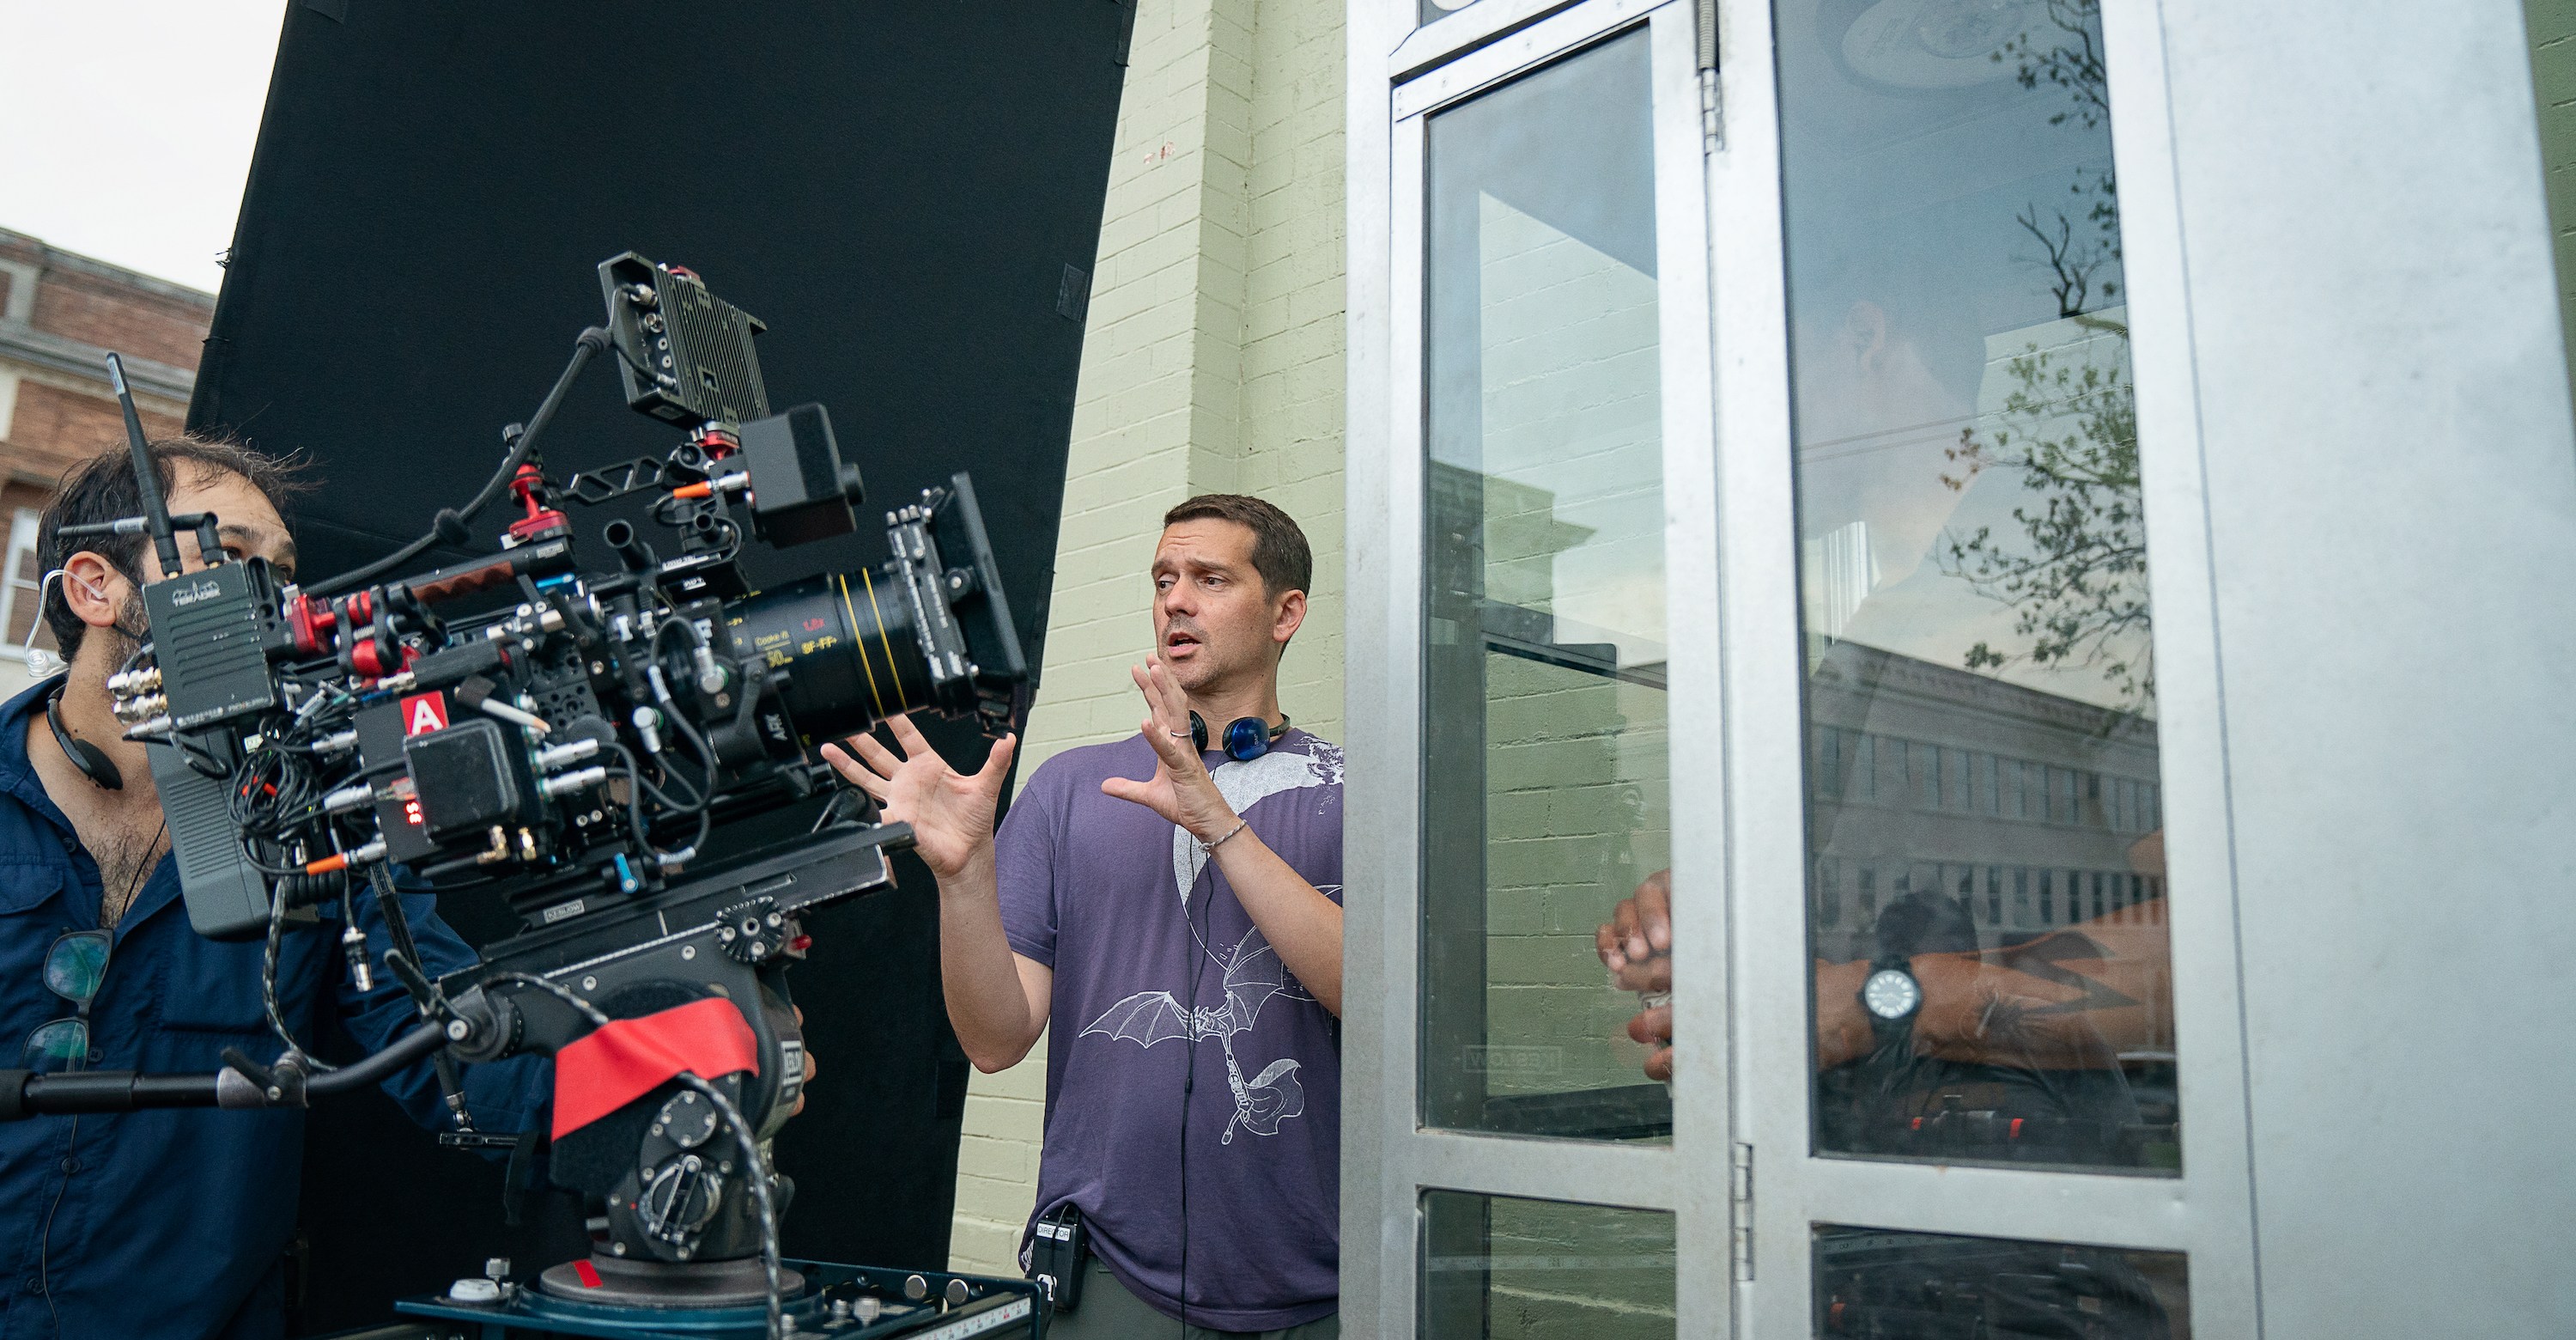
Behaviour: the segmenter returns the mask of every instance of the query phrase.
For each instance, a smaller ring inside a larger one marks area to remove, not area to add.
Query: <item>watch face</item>
[[[1922,999],[1921,987],[1907,971],[1892,968],[1875,971],[1865,982],[1861,992],[1862,1002],[1872,1014],[1882,1019],[1895,1020],[1909,1015],[1919,1007]]]

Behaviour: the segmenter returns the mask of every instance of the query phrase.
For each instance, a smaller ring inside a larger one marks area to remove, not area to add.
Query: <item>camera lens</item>
[[[748,596],[728,606],[725,619],[735,658],[755,658],[770,669],[787,671],[782,695],[799,731],[810,739],[836,738],[863,731],[888,717],[932,704],[934,686],[916,629],[911,593],[884,574],[864,569],[852,574],[824,574]]]

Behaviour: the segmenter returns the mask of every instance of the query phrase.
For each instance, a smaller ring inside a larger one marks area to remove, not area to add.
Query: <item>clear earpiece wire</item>
[[[56,568],[45,573],[40,580],[35,617],[22,647],[22,653],[30,675],[40,679],[62,672],[67,664],[58,653],[50,649],[41,649],[34,646],[35,638],[48,625],[43,612],[45,597],[53,581],[66,576],[66,569]]]

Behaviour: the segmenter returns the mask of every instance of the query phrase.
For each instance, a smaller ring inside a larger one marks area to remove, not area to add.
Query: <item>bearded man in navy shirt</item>
[[[130,452],[120,447],[73,470],[40,524],[41,610],[70,666],[0,708],[0,1048],[15,1047],[0,1066],[205,1073],[219,1069],[225,1047],[264,1057],[283,1049],[263,1010],[261,943],[213,943],[189,927],[144,746],[124,740],[104,682],[145,636],[139,586],[163,575],[143,536],[119,536],[80,547],[61,539],[62,526],[115,520],[141,511]],[[250,1339],[283,1333],[283,1260],[298,1197],[303,1116],[299,1111],[160,1110],[31,1119],[0,1126],[0,1340]],[[215,512],[232,558],[260,557],[292,581],[296,553],[281,510],[298,485],[276,460],[233,446],[182,438],[153,444],[156,472],[172,513]],[[337,933],[286,936],[275,978],[280,1015],[299,1039],[326,1009],[369,1051],[386,1045],[418,1017],[388,972],[364,992],[348,979]],[[473,1124],[493,1133],[523,1130],[545,1099],[550,1071],[534,1058],[466,1069],[464,1087]],[[435,915],[427,894],[402,898],[425,968],[434,976],[469,966],[475,956]],[[425,1126],[452,1120],[426,1061],[385,1081],[383,1088]],[[353,900],[373,963],[391,946],[371,897]],[[96,750],[106,766],[83,768],[65,743]],[[193,532],[181,535],[184,566],[201,567]]]
[[[1072,1340],[1258,1335],[1273,1340],[1327,1340],[1338,1333],[1339,1018],[1342,962],[1342,750],[1290,725],[1277,697],[1280,660],[1306,613],[1312,556],[1301,530],[1274,505],[1245,495],[1202,495],[1171,509],[1152,560],[1154,657],[1133,671],[1147,714],[1136,736],[1057,753],[1024,784],[996,835],[993,814],[1014,741],[999,741],[975,776],[953,772],[903,717],[891,722],[896,749],[864,736],[824,756],[915,831],[917,850],[940,881],[942,985],[954,1031],[971,1060],[988,1074],[1015,1064],[1048,1035],[1047,1110],[1035,1209],[1039,1219],[1077,1211],[1096,1251],[1075,1310],[1050,1322],[1049,1336]]]

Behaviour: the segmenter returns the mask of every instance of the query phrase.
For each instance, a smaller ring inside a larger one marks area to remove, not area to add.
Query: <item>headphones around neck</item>
[[[105,790],[120,791],[123,784],[121,772],[112,760],[99,748],[70,734],[62,722],[59,713],[59,701],[66,685],[58,685],[46,697],[44,710],[47,722],[58,745],[73,764],[89,781]]]
[[[1240,718],[1228,724],[1222,737],[1222,750],[1230,758],[1239,762],[1249,762],[1265,755],[1273,744],[1289,730],[1290,722],[1284,711],[1281,720],[1274,728],[1257,715]],[[1199,714],[1194,711],[1190,715],[1191,737],[1202,754],[1210,748],[1208,728]]]

